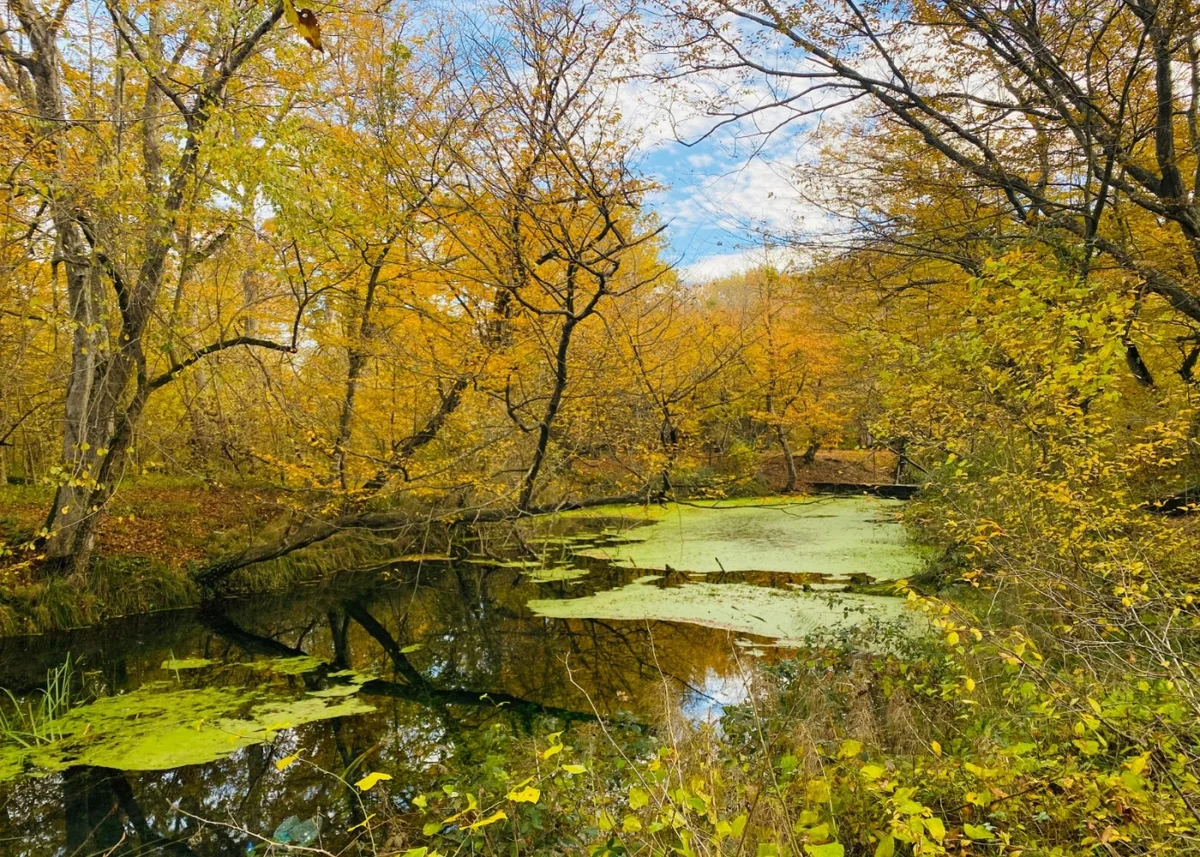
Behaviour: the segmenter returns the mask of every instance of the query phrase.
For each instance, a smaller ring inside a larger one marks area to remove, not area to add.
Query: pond
[[[244,854],[259,838],[300,841],[317,829],[343,830],[362,819],[348,782],[367,770],[385,771],[416,789],[446,763],[477,764],[486,751],[478,737],[499,722],[520,733],[603,717],[653,719],[667,708],[689,718],[712,718],[743,697],[746,671],[802,643],[806,635],[901,616],[900,598],[841,591],[919,572],[923,560],[906,542],[896,501],[846,497],[592,509],[479,539],[471,556],[398,561],[381,570],[343,573],[328,584],[281,596],[234,600],[199,609],[137,617],[81,632],[0,640],[0,683],[36,714],[42,710],[48,670],[69,678],[75,699],[23,729],[10,701],[4,707],[14,733],[0,745],[0,854]],[[310,764],[282,764],[297,752]]]

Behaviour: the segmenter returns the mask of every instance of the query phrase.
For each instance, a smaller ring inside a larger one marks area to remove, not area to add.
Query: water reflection
[[[741,696],[739,659],[747,659],[728,632],[684,624],[533,618],[524,607],[529,598],[581,594],[630,582],[638,574],[614,569],[577,581],[530,583],[519,570],[462,563],[408,566],[382,581],[378,575],[350,575],[329,586],[275,598],[231,602],[216,608],[144,617],[74,634],[0,642],[0,684],[30,693],[68,650],[79,660],[88,692],[97,697],[129,692],[152,682],[171,681],[185,685],[245,685],[261,679],[262,671],[236,665],[283,657],[312,656],[323,662],[318,669],[274,679],[301,693],[336,689],[346,669],[367,677],[357,695],[375,711],[281,730],[271,744],[246,746],[217,761],[165,771],[128,771],[78,766],[45,777],[25,777],[0,785],[0,852],[13,855],[158,854],[243,854],[259,837],[270,837],[289,817],[318,820],[323,842],[362,820],[361,807],[349,784],[365,770],[385,770],[395,776],[393,794],[413,796],[451,759],[455,767],[484,764],[488,750],[479,737],[499,721],[522,733],[549,731],[560,723],[631,713],[648,717],[670,705],[690,717],[707,717]],[[182,672],[164,669],[165,660],[209,658],[215,666]],[[305,761],[277,771],[275,761],[298,751]]]

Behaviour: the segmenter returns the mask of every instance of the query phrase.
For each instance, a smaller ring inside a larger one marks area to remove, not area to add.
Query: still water
[[[0,744],[0,855],[246,854],[256,839],[286,836],[289,823],[315,818],[325,829],[344,829],[362,819],[353,794],[333,774],[384,770],[416,792],[443,768],[482,763],[479,736],[497,722],[524,734],[602,717],[652,720],[667,708],[693,719],[712,718],[744,696],[745,678],[756,662],[778,658],[808,634],[900,615],[899,599],[840,590],[912,574],[922,564],[896,519],[897,503],[864,498],[595,510],[554,521],[497,551],[494,541],[467,558],[406,561],[367,572],[346,572],[325,585],[274,597],[261,597],[130,619],[75,633],[0,640],[0,683],[21,700],[38,701],[48,673],[70,655],[76,701],[33,738]],[[278,768],[276,762],[297,752],[309,763]]]

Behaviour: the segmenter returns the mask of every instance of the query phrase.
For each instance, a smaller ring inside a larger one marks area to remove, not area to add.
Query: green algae
[[[58,741],[31,747],[0,743],[0,783],[26,773],[37,776],[79,765],[107,767],[129,771],[165,770],[215,761],[245,747],[273,740],[275,733],[309,723],[373,711],[373,707],[354,696],[371,677],[352,671],[341,671],[342,682],[299,694],[268,683],[247,687],[212,686],[180,689],[175,681],[146,683],[132,692],[105,697],[77,707],[53,722]],[[299,657],[256,662],[250,665],[282,676],[310,672],[316,658]]]
[[[300,675],[315,671],[325,665],[323,661],[307,655],[298,655],[293,657],[281,658],[273,658],[240,664],[251,669],[269,672],[279,675]]]
[[[173,671],[194,670],[206,668],[214,665],[216,662],[210,659],[204,658],[184,658],[180,659],[172,659],[164,660],[161,665],[161,669]]]
[[[780,645],[799,646],[807,635],[852,627],[873,619],[884,621],[897,620],[903,615],[903,601],[897,598],[848,594],[819,594],[741,584],[688,583],[680,586],[663,588],[653,585],[655,578],[650,576],[618,588],[575,599],[558,600],[546,599],[529,601],[528,608],[537,615],[551,618],[678,622],[728,630],[776,640]]]
[[[590,573],[587,569],[572,567],[558,567],[529,570],[525,572],[525,576],[529,581],[537,583],[568,581],[585,577]]]
[[[603,511],[602,518],[625,524],[622,543],[580,551],[580,555],[607,560],[622,567],[653,570],[673,569],[690,572],[755,571],[819,574],[834,577],[866,575],[875,580],[903,578],[918,573],[924,565],[921,556],[909,542],[895,512],[901,502],[870,497],[832,497],[798,500],[776,498],[643,507],[615,507]]]

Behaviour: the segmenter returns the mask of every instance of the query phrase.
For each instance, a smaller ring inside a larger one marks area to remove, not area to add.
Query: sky
[[[638,137],[641,171],[663,187],[648,199],[662,221],[668,223],[667,238],[673,259],[686,280],[701,281],[745,270],[770,258],[779,265],[788,258],[781,249],[765,250],[769,237],[821,230],[826,220],[800,198],[791,176],[795,164],[812,162],[814,154],[805,123],[799,119],[765,138],[756,129],[775,126],[780,117],[778,112],[723,126],[691,105],[678,91],[647,79],[621,86],[619,109]],[[779,91],[741,82],[742,107],[754,107],[781,97]],[[713,88],[730,86],[728,81],[707,84]]]
[[[706,140],[690,147],[672,139],[663,139],[645,154],[642,163],[644,171],[665,185],[664,189],[652,195],[650,203],[668,227],[667,237],[673,258],[687,279],[704,280],[740,271],[764,260],[764,235],[779,235],[794,229],[802,214],[789,181],[787,164],[764,158],[747,159],[722,140]]]
[[[788,159],[778,143],[769,152],[753,158],[738,126],[716,127],[716,120],[699,114],[695,109],[674,99],[662,86],[645,80],[621,95],[621,112],[637,126],[640,141],[641,171],[662,186],[648,201],[668,227],[667,238],[672,258],[686,279],[700,281],[744,270],[764,259],[764,235],[786,233],[798,218],[798,206],[788,178]]]

